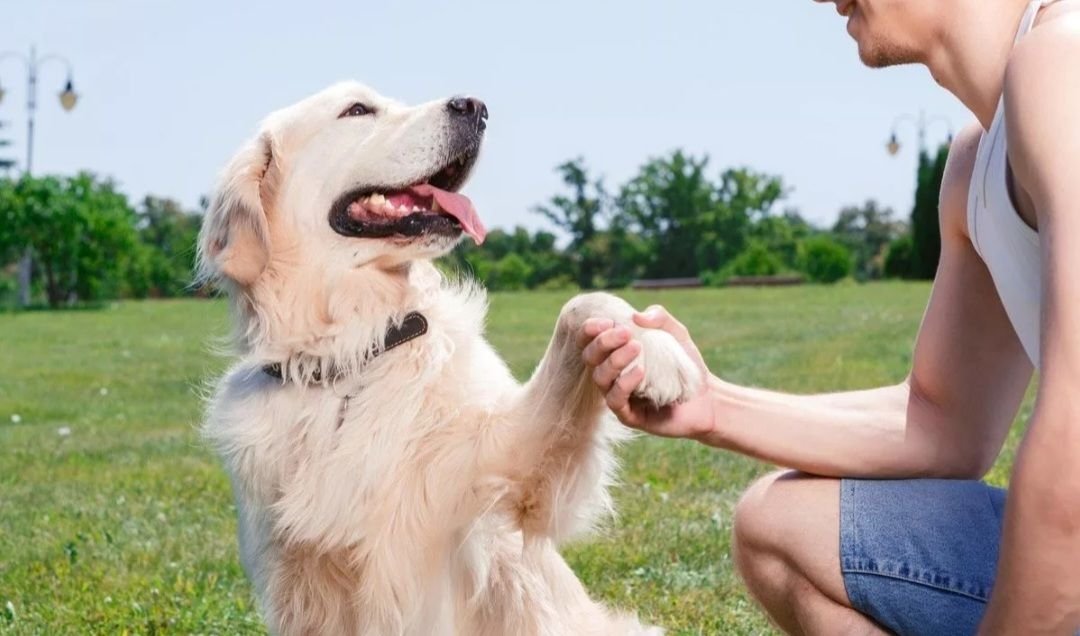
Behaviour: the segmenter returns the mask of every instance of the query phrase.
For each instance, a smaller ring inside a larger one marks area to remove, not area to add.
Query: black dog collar
[[[387,330],[382,347],[373,349],[367,357],[368,362],[376,357],[423,335],[428,331],[428,321],[423,315],[417,312],[411,312],[403,318],[400,326],[391,325]],[[311,374],[311,380],[315,383],[321,383],[326,376],[332,382],[345,375],[336,369],[330,369],[326,375],[321,367],[316,367]],[[273,363],[263,367],[262,371],[275,379],[283,380],[282,363]]]

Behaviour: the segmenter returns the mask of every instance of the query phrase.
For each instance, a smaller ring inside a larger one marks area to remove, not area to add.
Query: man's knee
[[[778,471],[760,478],[753,483],[742,496],[735,507],[732,542],[735,564],[744,578],[755,578],[763,569],[766,560],[773,561],[779,555],[776,537],[781,531],[783,509],[778,509],[776,498],[778,480],[789,474],[787,471]]]
[[[760,478],[749,487],[736,506],[733,527],[733,545],[736,565],[745,578],[778,572],[806,560],[799,550],[822,550],[828,547],[821,542],[838,543],[838,536],[830,523],[822,522],[838,515],[831,490],[835,489],[835,481],[812,477],[793,471],[778,471]],[[815,525],[826,525],[828,529]]]

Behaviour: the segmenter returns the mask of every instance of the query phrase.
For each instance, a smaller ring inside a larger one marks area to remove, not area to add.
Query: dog
[[[661,407],[689,398],[702,381],[701,372],[669,333],[633,327],[631,306],[614,296],[597,293],[576,296],[562,309],[545,355],[527,384],[519,385],[483,335],[487,299],[477,284],[450,280],[432,263],[467,235],[479,243],[486,232],[471,202],[459,192],[477,161],[488,120],[488,108],[476,98],[455,97],[407,107],[357,83],[341,83],[271,115],[224,169],[200,234],[198,274],[202,281],[216,284],[231,301],[236,361],[218,382],[207,406],[204,434],[223,460],[235,494],[241,560],[272,634],[530,636],[663,634],[661,630],[594,601],[557,551],[558,544],[589,529],[613,506],[607,492],[616,466],[612,448],[628,435],[606,415],[605,404],[581,359],[576,337],[587,317],[606,317],[631,327],[641,344],[645,377],[636,395]]]

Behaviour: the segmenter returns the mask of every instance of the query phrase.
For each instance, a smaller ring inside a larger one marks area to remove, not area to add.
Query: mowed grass
[[[125,302],[102,310],[0,315],[0,634],[264,634],[237,558],[233,505],[227,479],[197,434],[203,388],[228,362],[212,352],[228,329],[222,301]],[[741,491],[770,466],[688,442],[640,438],[623,449],[623,485],[616,490],[619,516],[598,536],[567,548],[568,559],[596,597],[633,610],[677,634],[772,634],[735,577],[730,556],[731,513]],[[690,327],[712,370],[731,381],[795,392],[866,388],[900,381],[909,367],[911,346],[929,291],[928,285],[892,283],[858,286],[679,291],[623,294],[637,307],[663,302]],[[526,378],[542,354],[565,293],[494,294],[488,324],[489,338],[520,378]],[[1017,425],[990,481],[1004,484],[1020,430]],[[1031,413],[1028,399],[1018,422]]]

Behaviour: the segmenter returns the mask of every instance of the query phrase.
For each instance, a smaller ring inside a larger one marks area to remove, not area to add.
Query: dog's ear
[[[202,281],[228,279],[242,286],[249,286],[257,280],[269,262],[269,232],[267,216],[267,202],[272,201],[274,181],[277,175],[273,145],[270,135],[263,133],[250,142],[235,155],[223,172],[203,222],[199,239],[199,274]]]

